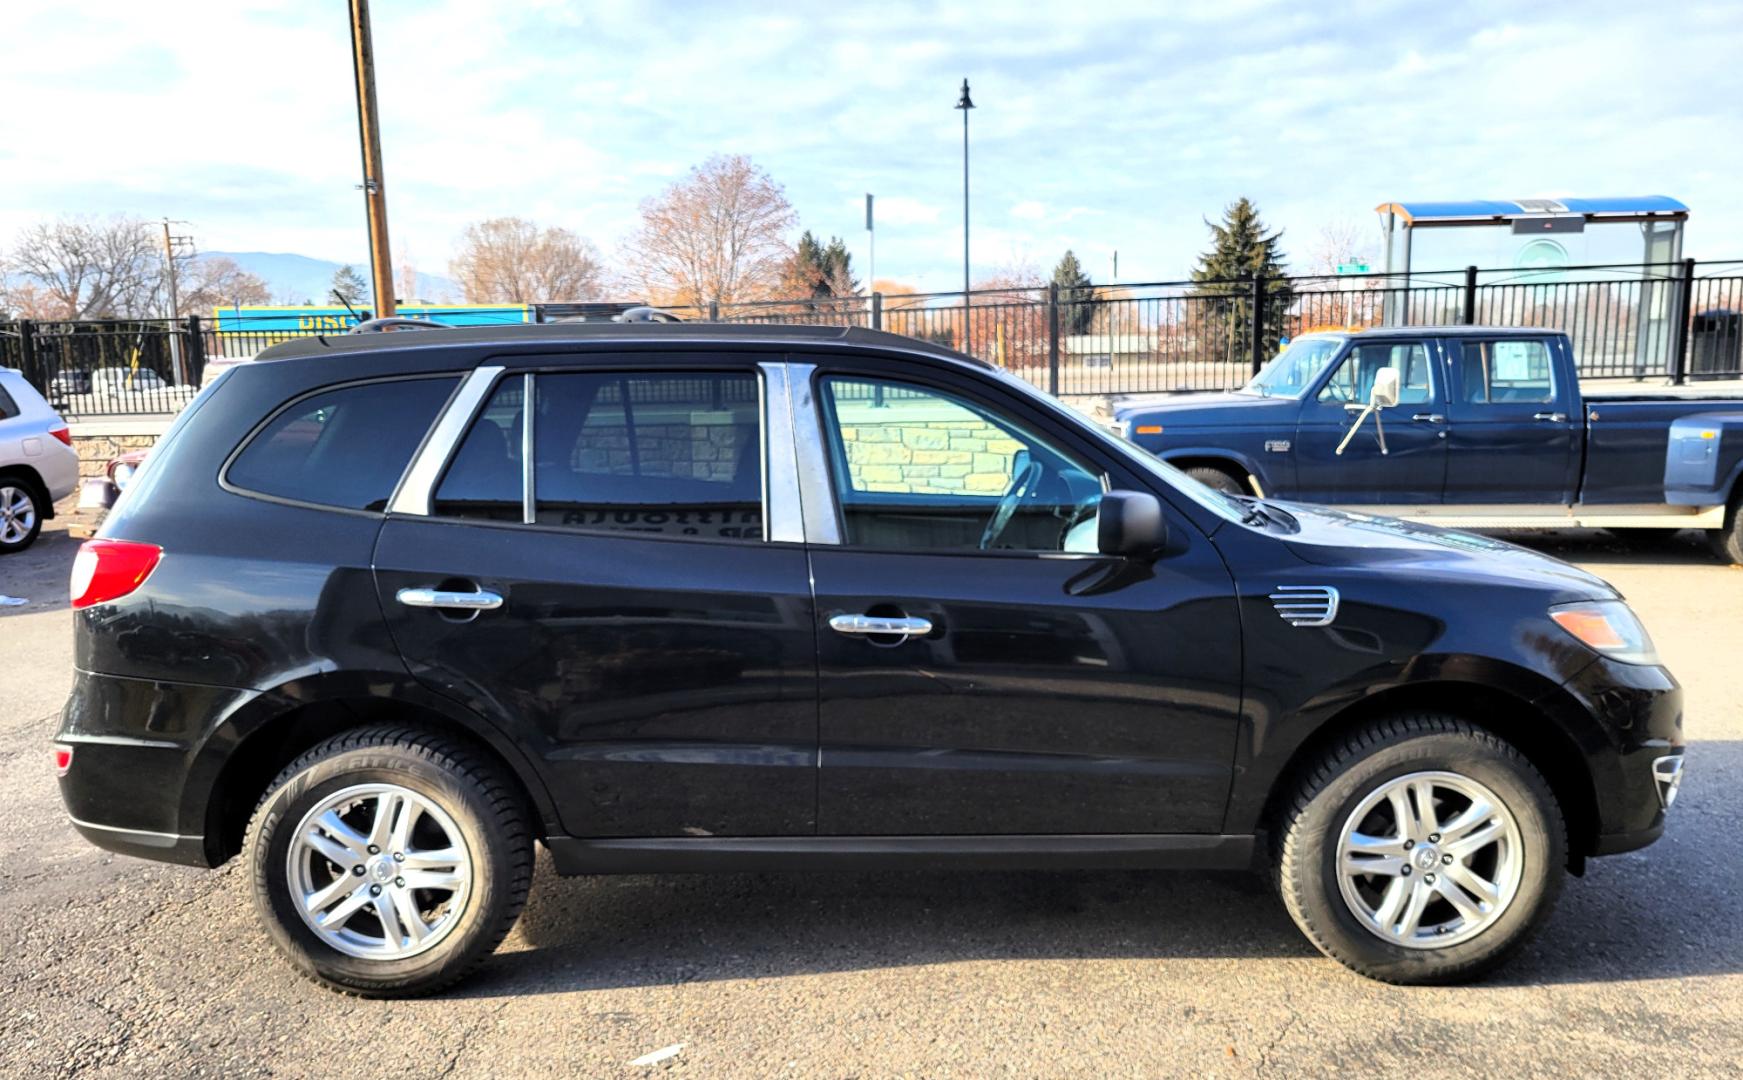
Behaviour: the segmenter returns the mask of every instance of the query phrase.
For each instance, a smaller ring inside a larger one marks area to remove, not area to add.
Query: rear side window
[[[0,420],[12,419],[20,415],[20,411],[16,404],[3,385],[0,385]]]
[[[1462,401],[1471,404],[1544,403],[1555,400],[1550,351],[1543,340],[1468,340],[1463,342],[1460,375]]]
[[[541,524],[664,535],[761,540],[763,533],[762,440],[758,378],[751,372],[676,372],[667,374],[549,374],[536,377],[537,412],[534,421],[536,521]]]
[[[333,507],[382,512],[410,458],[454,388],[454,377],[353,384],[309,396],[284,409],[256,434],[230,466],[225,478],[231,486],[261,494]]]
[[[469,430],[434,495],[433,511],[443,516],[520,522],[523,518],[523,473],[524,377],[514,375],[501,383]]]

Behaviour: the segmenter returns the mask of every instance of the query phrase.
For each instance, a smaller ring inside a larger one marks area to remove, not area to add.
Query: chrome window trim
[[[761,406],[764,418],[762,448],[764,516],[766,525],[765,539],[771,542],[803,543],[805,539],[803,510],[795,463],[793,416],[788,365],[780,362],[759,362]]]
[[[843,544],[840,519],[828,462],[821,417],[815,403],[813,385],[817,365],[809,363],[790,362],[786,365],[790,387],[793,443],[797,479],[803,512],[804,533],[806,543],[837,546]]]
[[[466,378],[441,415],[388,504],[388,513],[430,516],[433,490],[446,464],[486,399],[496,380],[505,370],[502,365],[476,367]]]
[[[523,374],[523,396],[521,450],[523,458],[522,479],[523,490],[522,495],[523,524],[536,524],[536,507],[534,486],[535,468],[534,446],[535,388],[535,376],[531,371]]]

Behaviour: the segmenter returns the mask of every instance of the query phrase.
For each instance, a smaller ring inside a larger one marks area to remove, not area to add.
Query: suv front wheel
[[[433,992],[459,979],[499,945],[519,914],[529,887],[533,855],[525,815],[510,783],[495,765],[462,743],[418,729],[374,727],[340,734],[303,754],[280,773],[250,823],[244,853],[253,875],[256,906],[274,943],[307,976],[333,989],[369,996],[406,996]]]
[[[1420,714],[1379,721],[1342,739],[1308,772],[1283,818],[1277,864],[1281,896],[1298,926],[1321,951],[1363,975],[1394,983],[1437,984],[1472,979],[1496,967],[1523,945],[1552,909],[1563,882],[1567,843],[1563,817],[1548,784],[1521,752],[1493,734],[1447,715]]]

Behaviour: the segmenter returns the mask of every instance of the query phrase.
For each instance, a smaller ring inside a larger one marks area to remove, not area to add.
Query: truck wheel
[[[1245,495],[1250,493],[1242,480],[1218,467],[1212,466],[1195,466],[1183,470],[1186,475],[1214,490],[1233,495]]]
[[[411,727],[377,726],[339,734],[303,754],[280,773],[249,824],[244,854],[253,876],[255,906],[273,942],[303,974],[328,988],[369,997],[404,997],[434,992],[462,978],[500,943],[518,916],[528,891],[533,859],[527,818],[512,783],[498,768],[461,742]]]
[[[1497,967],[1522,946],[1551,911],[1562,885],[1567,845],[1563,816],[1547,783],[1518,750],[1494,735],[1446,714],[1414,714],[1377,721],[1341,739],[1309,771],[1284,812],[1278,833],[1278,884],[1285,904],[1300,929],[1322,952],[1362,975],[1401,984],[1444,984],[1475,978]]]
[[[1708,531],[1708,537],[1715,554],[1720,558],[1732,564],[1743,564],[1743,494],[1732,500],[1727,512],[1723,529]]]

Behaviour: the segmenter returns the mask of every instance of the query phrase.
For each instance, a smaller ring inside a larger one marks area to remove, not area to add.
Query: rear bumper
[[[82,837],[98,847],[125,855],[192,866],[207,867],[211,865],[203,836],[188,836],[101,825],[72,818],[72,824]]]

